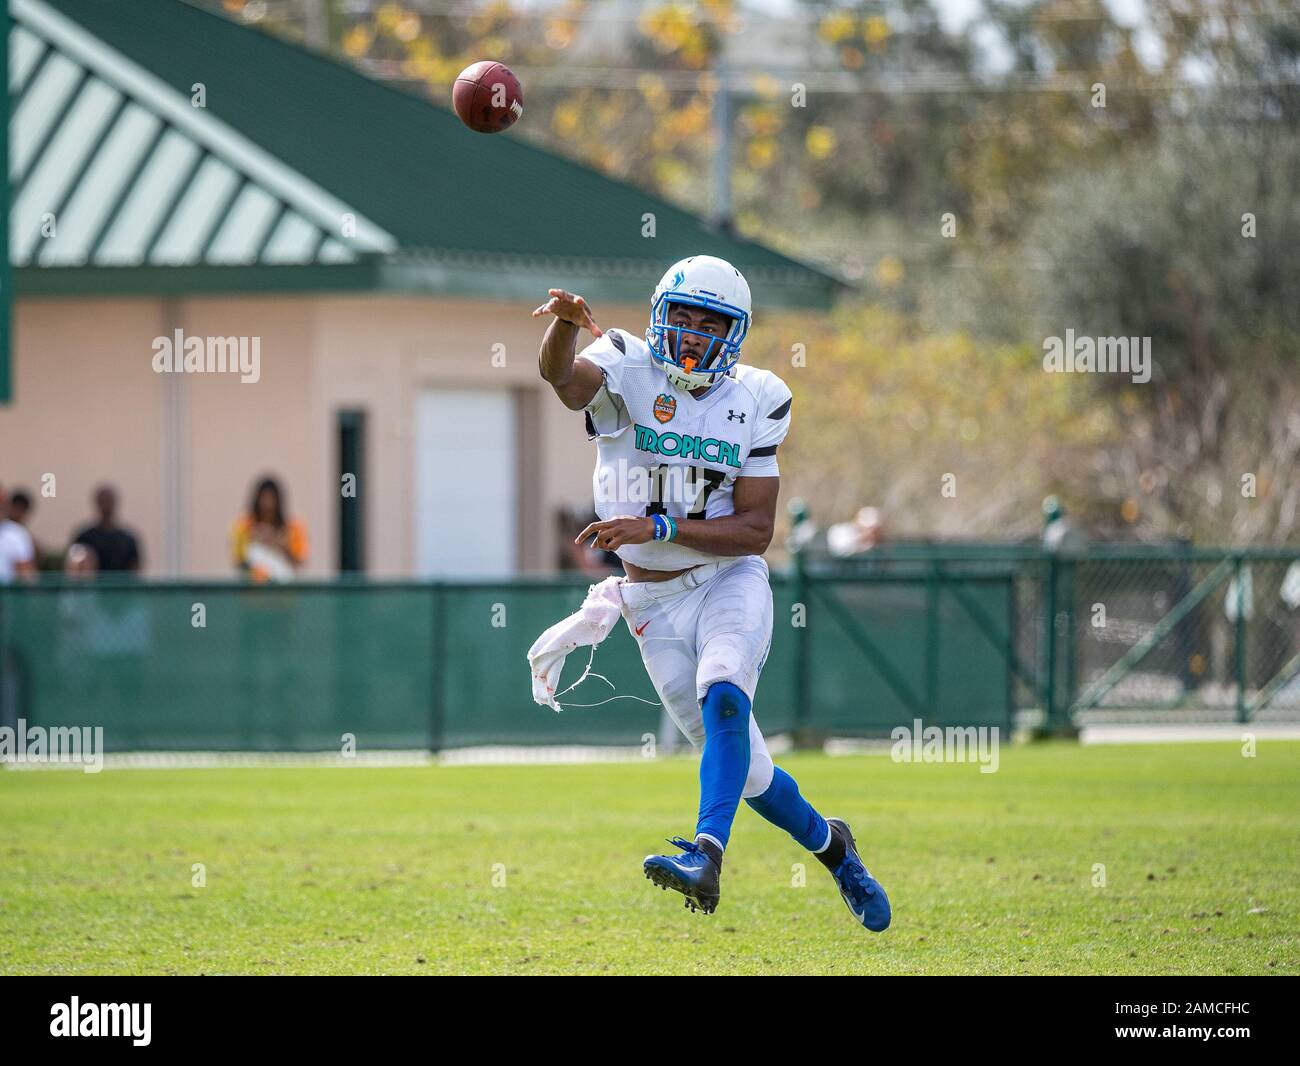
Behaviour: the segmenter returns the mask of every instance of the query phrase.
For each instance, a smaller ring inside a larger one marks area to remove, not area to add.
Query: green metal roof
[[[749,278],[757,303],[790,307],[828,307],[840,281],[756,243],[717,232],[701,219],[624,183],[530,145],[512,134],[482,135],[466,130],[451,112],[279,39],[173,0],[9,0],[14,27],[11,37],[11,254],[19,293],[359,290],[515,296],[536,294],[539,284],[583,285],[594,298],[645,299],[668,263],[695,252],[719,255],[735,263]],[[655,213],[657,237],[640,236],[645,212]],[[190,103],[195,83],[203,85],[206,107]],[[41,232],[49,213],[56,219],[53,236]]]
[[[354,209],[299,173],[127,57],[39,0],[12,0],[10,81],[12,117],[10,153],[11,261],[15,266],[100,267],[227,265],[261,262],[279,265],[355,262],[362,254],[395,250],[396,238],[361,215],[344,234],[339,221]]]

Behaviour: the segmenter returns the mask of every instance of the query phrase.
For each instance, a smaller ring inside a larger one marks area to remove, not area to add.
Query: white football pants
[[[767,565],[762,557],[751,555],[695,567],[679,577],[660,582],[621,582],[622,614],[639,645],[646,670],[668,714],[695,748],[703,747],[705,733],[700,704],[712,684],[725,680],[742,689],[753,705],[758,678],[770,648],[773,622],[773,602]],[[753,798],[766,791],[773,777],[773,763],[751,709],[749,729],[751,758],[742,798]]]

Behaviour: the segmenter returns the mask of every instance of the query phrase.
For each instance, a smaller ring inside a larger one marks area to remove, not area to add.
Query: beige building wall
[[[338,493],[336,413],[349,408],[367,412],[366,468],[359,476],[369,573],[385,576],[409,575],[414,569],[414,404],[422,387],[504,389],[514,393],[519,424],[519,568],[533,573],[552,570],[559,550],[554,511],[562,505],[589,502],[593,454],[581,414],[566,410],[537,376],[536,353],[545,325],[519,303],[362,295],[175,299],[19,300],[15,315],[13,404],[0,408],[0,484],[25,486],[38,496],[32,531],[45,546],[58,549],[90,515],[89,494],[101,480],[116,484],[122,496],[121,520],[140,535],[148,574],[230,575],[229,530],[258,476],[270,472],[285,484],[291,512],[306,521],[313,546],[307,572],[326,576],[336,570]],[[181,328],[187,336],[259,337],[260,379],[244,384],[237,374],[157,374],[152,367],[154,339]],[[602,308],[601,323],[641,331],[647,310],[640,305]],[[55,475],[55,497],[39,498],[46,473]]]
[[[161,305],[155,299],[65,301],[18,301],[14,312],[11,369],[12,401],[0,407],[0,485],[27,488],[34,496],[33,534],[44,548],[61,551],[75,530],[91,519],[90,494],[100,481],[110,481],[119,487],[123,520],[142,534],[146,567],[158,569],[163,517],[162,473],[164,381],[151,370],[148,342],[162,328]]]

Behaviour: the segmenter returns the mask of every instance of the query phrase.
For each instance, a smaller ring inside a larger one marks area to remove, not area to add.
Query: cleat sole
[[[688,886],[670,872],[657,866],[645,867],[646,877],[665,891],[671,888],[685,895],[685,907],[693,912],[699,911],[705,914],[713,914],[718,904],[718,899],[703,899],[696,896]]]

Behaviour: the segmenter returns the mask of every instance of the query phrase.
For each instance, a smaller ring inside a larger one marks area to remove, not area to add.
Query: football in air
[[[507,129],[521,117],[523,110],[523,95],[519,80],[511,70],[500,62],[485,60],[470,65],[458,75],[453,87],[452,102],[457,115],[468,128],[481,133],[496,133]]]

